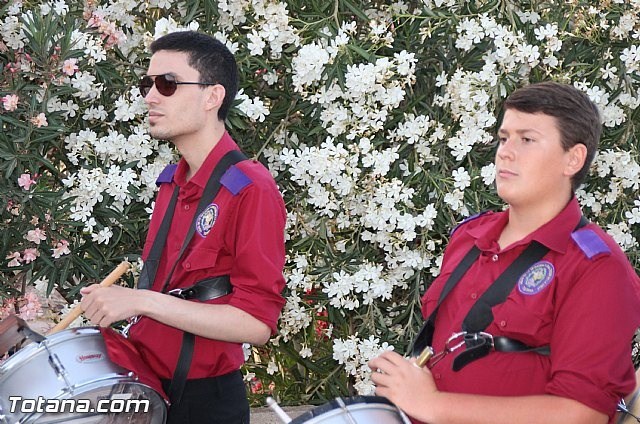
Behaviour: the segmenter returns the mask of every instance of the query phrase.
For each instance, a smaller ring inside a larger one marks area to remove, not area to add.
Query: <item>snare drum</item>
[[[357,396],[348,398],[336,398],[328,403],[315,408],[292,420],[289,424],[377,424],[381,423],[388,424],[411,424],[406,415],[385,398],[376,396]]]
[[[640,399],[638,399],[640,396],[640,389],[636,389],[633,393],[628,396],[619,406],[616,414],[615,421],[616,424],[630,424],[639,422],[640,412]]]
[[[109,359],[100,330],[92,327],[70,329],[48,336],[42,343],[31,343],[16,353],[0,366],[0,423],[7,424],[96,423],[163,424],[166,419],[166,405],[164,399],[152,387],[141,383],[134,374],[115,364]]]

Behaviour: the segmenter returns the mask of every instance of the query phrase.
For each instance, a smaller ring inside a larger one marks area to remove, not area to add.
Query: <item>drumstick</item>
[[[81,315],[83,311],[81,305],[77,305],[55,326],[46,334],[51,335],[66,328],[77,318]],[[106,288],[116,282],[130,267],[130,263],[126,261],[122,261],[99,285]]]
[[[273,398],[269,396],[266,400],[267,405],[272,409],[280,420],[284,423],[290,423],[292,420],[290,416],[281,408]]]

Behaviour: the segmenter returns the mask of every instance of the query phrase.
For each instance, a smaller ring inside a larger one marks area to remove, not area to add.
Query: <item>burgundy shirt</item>
[[[549,248],[549,252],[522,275],[504,303],[493,307],[494,321],[484,330],[493,335],[510,337],[531,346],[550,345],[551,355],[545,356],[535,353],[510,353],[494,352],[471,363],[458,372],[452,371],[452,361],[458,352],[451,353],[431,369],[437,386],[440,391],[505,396],[548,394],[574,399],[613,418],[618,400],[635,389],[635,379],[631,353],[631,343],[635,330],[640,324],[639,279],[625,255],[612,238],[596,225],[590,223],[573,234],[581,216],[579,204],[574,197],[559,215],[521,241],[501,250],[496,242],[508,220],[508,212],[488,213],[469,220],[456,229],[446,250],[440,274],[423,297],[422,313],[426,318],[434,308],[447,278],[474,244],[481,250],[481,254],[444,301],[438,310],[433,341],[434,352],[442,351],[445,342],[453,333],[461,331],[461,325],[468,312],[477,299],[522,252],[533,239]]]
[[[268,325],[275,334],[278,317],[285,302],[280,293],[286,284],[282,273],[285,259],[284,234],[286,215],[283,199],[269,171],[257,161],[245,160],[231,167],[221,179],[222,187],[212,202],[198,218],[196,231],[173,274],[169,288],[188,287],[206,278],[229,274],[233,290],[231,294],[206,302],[214,304],[227,304],[242,310]],[[143,260],[148,256],[175,186],[180,187],[174,215],[166,244],[161,257],[153,290],[160,291],[169,271],[176,260],[205,186],[216,164],[230,150],[239,149],[226,131],[195,175],[186,182],[187,164],[182,158],[172,176],[171,167],[164,171],[159,180],[162,184],[158,194],[143,252]],[[152,369],[161,378],[171,378],[175,369],[184,332],[144,316],[130,330],[130,338]],[[214,340],[196,336],[194,353],[188,379],[222,375],[238,369],[245,362],[241,344]]]

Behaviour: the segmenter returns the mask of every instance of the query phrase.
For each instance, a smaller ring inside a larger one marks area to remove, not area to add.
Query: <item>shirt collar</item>
[[[580,205],[574,195],[562,211],[555,217],[520,241],[513,246],[527,244],[535,240],[549,248],[560,253],[564,253],[570,240],[570,234],[574,231],[578,224],[582,215]],[[508,221],[508,210],[496,214],[496,218],[490,222],[485,226],[478,226],[469,230],[468,234],[476,239],[476,245],[482,250],[488,250],[497,249],[497,241],[501,233]]]

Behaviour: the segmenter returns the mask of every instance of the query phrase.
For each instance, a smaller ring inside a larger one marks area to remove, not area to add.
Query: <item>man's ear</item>
[[[206,102],[205,106],[207,110],[219,109],[223,103],[226,92],[224,86],[220,84],[217,84],[212,86],[208,86],[207,89],[209,93],[208,97],[206,98]]]
[[[568,154],[568,160],[565,169],[565,174],[568,176],[572,176],[579,172],[582,168],[586,160],[587,154],[587,146],[581,143],[577,143],[569,149]]]

